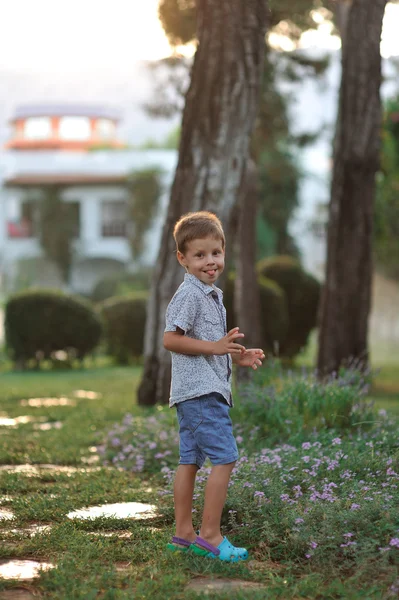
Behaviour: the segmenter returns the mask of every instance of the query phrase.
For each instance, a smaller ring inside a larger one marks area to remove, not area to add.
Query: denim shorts
[[[230,408],[223,396],[218,393],[214,393],[181,402],[176,405],[179,425],[180,449],[180,459],[179,464],[194,464],[201,468],[208,456],[213,465],[221,465],[235,462],[238,458],[238,451],[232,428],[232,424],[229,413]]]

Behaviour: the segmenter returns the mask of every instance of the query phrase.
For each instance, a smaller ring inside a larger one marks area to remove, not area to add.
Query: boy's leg
[[[203,516],[201,528],[199,536],[209,543],[217,547],[223,540],[220,530],[222,512],[226,499],[229,481],[235,462],[223,465],[217,465],[213,466],[212,470],[207,483],[205,493],[205,500]]]
[[[196,535],[192,522],[192,514],[193,498],[196,474],[198,470],[198,466],[194,464],[180,464],[177,470],[174,483],[174,500],[175,510],[176,532],[176,537],[182,538],[191,542],[195,541]]]

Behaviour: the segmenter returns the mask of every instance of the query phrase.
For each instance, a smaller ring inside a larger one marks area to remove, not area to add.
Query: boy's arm
[[[234,328],[225,336],[216,342],[194,339],[184,335],[184,331],[177,327],[176,331],[169,331],[164,333],[164,347],[169,351],[181,354],[194,355],[209,355],[240,354],[245,351],[244,346],[235,343],[235,339],[243,337],[243,334],[239,333],[239,328]]]

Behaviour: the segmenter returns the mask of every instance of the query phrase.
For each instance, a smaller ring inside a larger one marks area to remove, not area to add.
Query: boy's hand
[[[235,343],[236,339],[244,337],[244,334],[239,332],[239,328],[237,327],[230,330],[227,335],[222,338],[216,342],[214,342],[214,350],[213,354],[217,355],[234,354],[241,354],[246,351],[245,347],[239,344]]]
[[[238,356],[234,357],[234,363],[240,366],[253,368],[255,370],[260,366],[261,366],[264,359],[265,355],[262,349],[250,349],[246,350]]]

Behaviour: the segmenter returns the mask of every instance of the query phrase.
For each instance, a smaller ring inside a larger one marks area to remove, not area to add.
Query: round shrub
[[[146,309],[148,294],[147,292],[134,292],[129,295],[111,298],[103,302],[100,308],[104,323],[107,348],[107,352],[114,358],[118,364],[128,364],[131,360],[136,361],[142,357],[144,346],[144,338],[146,315]]]
[[[275,354],[279,354],[282,346],[285,342],[289,326],[289,317],[286,296],[283,290],[278,284],[271,280],[264,277],[259,277],[258,281],[260,293],[261,317],[260,315],[262,336],[265,349]]]
[[[88,302],[80,298],[57,291],[49,290],[33,290],[20,293],[10,297],[5,308],[5,333],[7,349],[13,361],[23,368],[29,360],[34,359],[39,366],[42,359],[51,359],[56,351],[64,351],[71,357],[82,359],[98,345],[102,334],[102,323]]]
[[[321,287],[319,282],[312,276],[304,271],[297,260],[288,256],[277,256],[260,261],[257,265],[257,269],[259,276],[268,278],[273,281],[285,292],[287,303],[289,325],[286,338],[280,349],[280,354],[291,359],[306,345],[310,332],[316,327]]]
[[[262,341],[264,349],[270,353],[278,353],[280,347],[283,343],[286,337],[289,323],[287,305],[285,294],[283,290],[273,281],[264,277],[258,277],[261,309],[260,322]],[[224,302],[227,314],[227,330],[237,326],[237,322],[234,311],[234,288],[235,278],[234,274],[230,274],[226,282],[224,290]]]
[[[115,296],[127,295],[134,291],[144,291],[149,290],[151,274],[148,270],[135,273],[120,273],[100,279],[96,284],[91,294],[91,299],[96,303],[101,302]]]

